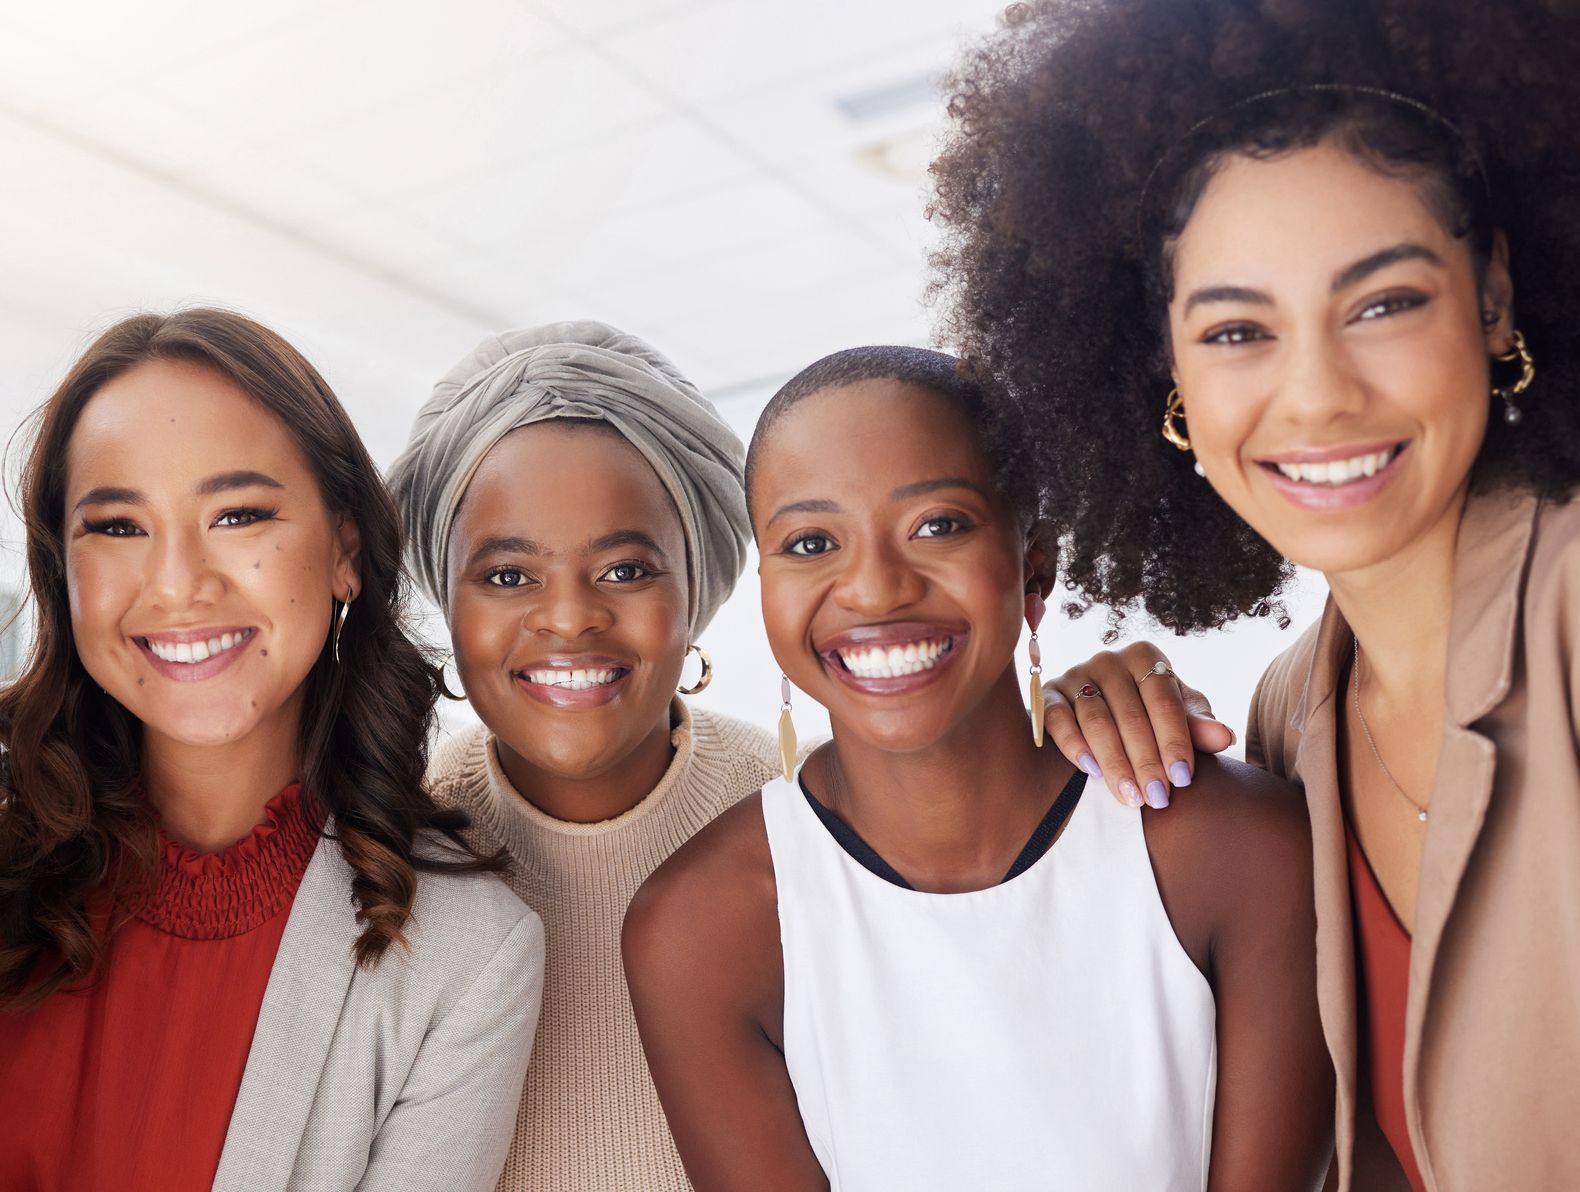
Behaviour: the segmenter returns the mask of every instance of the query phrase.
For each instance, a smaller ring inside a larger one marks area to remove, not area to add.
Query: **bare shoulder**
[[[758,934],[769,924],[777,943],[777,905],[773,869],[759,793],[751,794],[725,810],[666,859],[639,888],[626,913],[623,934],[628,965],[650,951],[694,953]]]
[[[1143,813],[1147,845],[1164,904],[1181,942],[1205,973],[1209,955],[1231,934],[1263,920],[1286,922],[1297,916],[1304,917],[1313,904],[1312,859],[1308,817],[1304,798],[1297,788],[1265,771],[1230,759],[1202,758],[1191,787],[1177,792],[1168,809]]]
[[[1309,825],[1303,792],[1289,782],[1262,769],[1231,759],[1205,756],[1199,757],[1192,786],[1178,791],[1166,812],[1148,818],[1148,832],[1176,833],[1189,838],[1216,855],[1293,847],[1309,850]]]

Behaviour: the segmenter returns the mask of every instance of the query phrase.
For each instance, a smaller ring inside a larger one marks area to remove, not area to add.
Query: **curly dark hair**
[[[936,164],[933,215],[945,237],[934,259],[934,294],[946,301],[941,335],[991,387],[1004,413],[996,433],[1029,437],[1065,583],[1084,600],[1110,605],[1114,624],[1135,605],[1182,634],[1273,611],[1293,568],[1231,510],[1158,433],[1170,379],[1167,344],[1168,252],[1217,162],[1228,152],[1270,156],[1323,142],[1338,144],[1374,168],[1418,181],[1435,212],[1468,243],[1480,273],[1497,227],[1507,233],[1520,327],[1542,371],[1517,429],[1493,417],[1471,481],[1478,491],[1512,484],[1565,500],[1580,479],[1580,9],[1563,0],[1045,0],[1011,7],[1000,30],[969,53],[949,82],[953,130]]]
[[[114,904],[110,933],[149,890],[157,859],[156,817],[140,789],[141,725],[87,675],[74,646],[68,600],[63,532],[67,446],[81,411],[105,383],[148,360],[186,360],[228,376],[285,425],[308,461],[330,511],[353,519],[361,534],[360,591],[334,663],[328,641],[309,674],[300,731],[303,799],[316,813],[334,816],[331,831],[354,874],[351,891],[363,929],[354,947],[359,963],[374,964],[401,935],[412,911],[417,872],[498,869],[500,858],[479,858],[461,839],[465,813],[438,809],[424,790],[427,746],[441,672],[405,632],[400,528],[394,505],[346,412],[311,364],[277,334],[234,312],[191,308],[168,316],[141,314],[120,321],[93,343],[41,409],[20,484],[31,594],[37,629],[26,668],[0,695],[3,795],[0,799],[0,1008],[25,1006],[91,977],[103,956],[108,932],[96,929],[90,907],[102,893]],[[418,842],[423,828],[437,832],[431,847]]]

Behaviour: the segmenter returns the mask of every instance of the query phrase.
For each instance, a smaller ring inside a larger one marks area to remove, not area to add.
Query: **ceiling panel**
[[[669,113],[665,104],[646,87],[632,80],[590,53],[570,43],[511,68],[470,74],[465,78],[342,121],[323,121],[317,130],[294,139],[285,150],[317,169],[373,193],[396,194],[529,161],[539,154],[561,150],[657,121]]]
[[[421,220],[455,230],[456,236],[475,246],[498,246],[510,251],[530,251],[570,224],[584,225],[616,213],[640,214],[689,197],[750,180],[756,172],[752,162],[694,121],[670,116],[657,122],[588,139],[469,174],[432,179],[416,190],[391,196],[389,202]]]
[[[264,35],[242,38],[212,52],[194,55],[149,81],[154,90],[192,109],[205,111],[258,139],[292,138],[381,110],[398,101],[439,91],[452,83],[476,77],[553,49],[558,42],[541,18],[513,0],[465,0],[464,4],[442,5],[423,0],[359,0],[355,3],[325,5]]]
[[[606,38],[607,51],[636,75],[651,80],[687,104],[704,105],[747,94],[838,66],[858,65],[908,46],[938,46],[946,62],[962,35],[985,28],[1002,5],[998,0],[917,0],[902,5],[841,0],[802,0],[794,4],[773,0],[743,0],[680,10],[664,19],[626,31],[611,31]]]

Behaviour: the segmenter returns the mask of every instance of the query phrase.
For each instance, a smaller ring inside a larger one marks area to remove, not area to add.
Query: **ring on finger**
[[[1094,698],[1101,699],[1103,694],[1094,684],[1086,683],[1077,692],[1074,698],[1077,700]]]
[[[1160,660],[1138,677],[1136,681],[1138,687],[1148,679],[1155,676],[1166,676],[1177,679],[1175,673],[1166,661]]]

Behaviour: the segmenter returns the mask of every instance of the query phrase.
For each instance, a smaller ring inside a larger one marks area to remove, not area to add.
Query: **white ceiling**
[[[285,333],[326,371],[381,461],[393,457],[429,384],[487,332],[559,318],[600,317],[650,338],[717,397],[748,397],[824,352],[861,341],[925,341],[926,164],[943,112],[930,80],[953,61],[965,41],[988,30],[1003,0],[278,0],[263,5],[193,0],[44,4],[0,6],[0,412],[8,428],[44,396],[91,333],[132,309],[214,301],[250,312]]]
[[[93,333],[132,310],[211,301],[247,311],[283,332],[326,372],[381,462],[393,458],[432,382],[488,332],[561,318],[600,317],[651,339],[713,395],[744,434],[773,384],[825,352],[862,342],[927,342],[925,168],[944,115],[929,81],[991,26],[1004,0],[79,0],[4,0],[0,18],[0,425],[6,435],[46,395]],[[703,702],[771,724],[778,715],[778,674],[762,633],[752,573],[706,637],[720,674]],[[1239,724],[1259,665],[1285,643],[1266,620],[1224,635],[1169,642],[1182,675],[1215,675],[1217,706]],[[16,523],[0,505],[0,587],[21,578]],[[1099,614],[1060,630],[1067,657],[1096,648],[1104,625]],[[1292,593],[1299,622],[1321,603],[1317,585]],[[820,728],[819,711],[797,707],[804,735]]]

